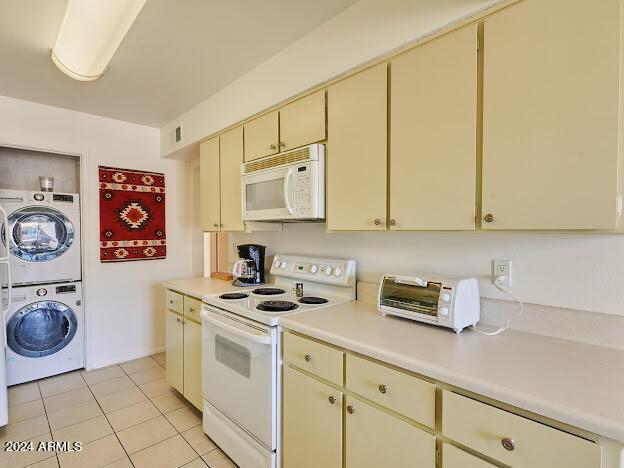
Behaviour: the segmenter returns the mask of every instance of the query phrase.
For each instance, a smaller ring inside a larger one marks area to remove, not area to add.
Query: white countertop
[[[174,290],[181,293],[198,298],[202,298],[208,295],[222,293],[238,289],[237,287],[232,285],[232,282],[213,278],[199,277],[194,277],[192,278],[187,278],[167,281],[162,283],[163,287]]]
[[[279,322],[283,327],[426,376],[603,436],[624,442],[624,351],[539,335],[509,330],[497,336],[483,336],[469,330],[457,335],[450,330],[392,317],[382,317],[373,304],[354,301],[332,307],[293,314],[281,317]]]

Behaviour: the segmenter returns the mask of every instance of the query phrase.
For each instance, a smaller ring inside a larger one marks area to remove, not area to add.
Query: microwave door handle
[[[396,283],[410,285],[420,287],[426,287],[428,286],[428,282],[423,280],[422,279],[418,277],[402,276],[397,276],[396,275],[395,280]]]
[[[292,206],[290,202],[290,184],[292,177],[292,169],[293,168],[289,169],[285,177],[284,182],[284,198],[287,209],[290,215],[294,214],[293,213],[293,209]]]
[[[257,343],[269,345],[271,341],[270,335],[260,335],[248,332],[243,329],[225,322],[209,314],[209,312],[202,310],[200,314],[202,319],[216,327],[229,332],[250,341],[256,342]]]

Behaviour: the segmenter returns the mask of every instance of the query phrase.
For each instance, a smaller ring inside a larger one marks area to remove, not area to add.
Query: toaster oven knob
[[[447,317],[449,315],[449,311],[448,307],[441,307],[439,310],[439,314],[442,316]]]
[[[314,264],[310,266],[310,271],[312,274],[316,274],[318,271],[318,265]]]
[[[451,295],[448,293],[442,293],[441,296],[441,300],[444,302],[449,302],[451,298]]]

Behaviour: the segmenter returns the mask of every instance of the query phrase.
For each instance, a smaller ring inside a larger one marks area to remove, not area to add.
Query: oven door
[[[294,167],[283,167],[254,174],[242,175],[241,181],[242,197],[242,212],[244,220],[277,220],[293,218],[295,214],[295,208],[293,198],[294,191],[293,176]]]
[[[203,305],[202,310],[202,348],[203,390],[204,398],[255,439],[271,451],[276,449],[277,441],[276,427],[277,371],[277,332],[275,328],[269,327],[225,311]]]

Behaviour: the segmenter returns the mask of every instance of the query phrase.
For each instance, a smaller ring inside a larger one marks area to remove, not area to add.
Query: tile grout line
[[[45,405],[45,401],[44,401],[41,389],[39,382],[36,382],[37,388],[39,392],[41,399],[41,403],[43,407],[46,420],[47,423],[50,431],[50,438],[54,441],[55,441],[48,416],[47,409]],[[58,454],[58,451],[55,450],[54,457],[56,458],[57,464],[60,468],[60,462]],[[48,457],[51,458],[53,457]]]

